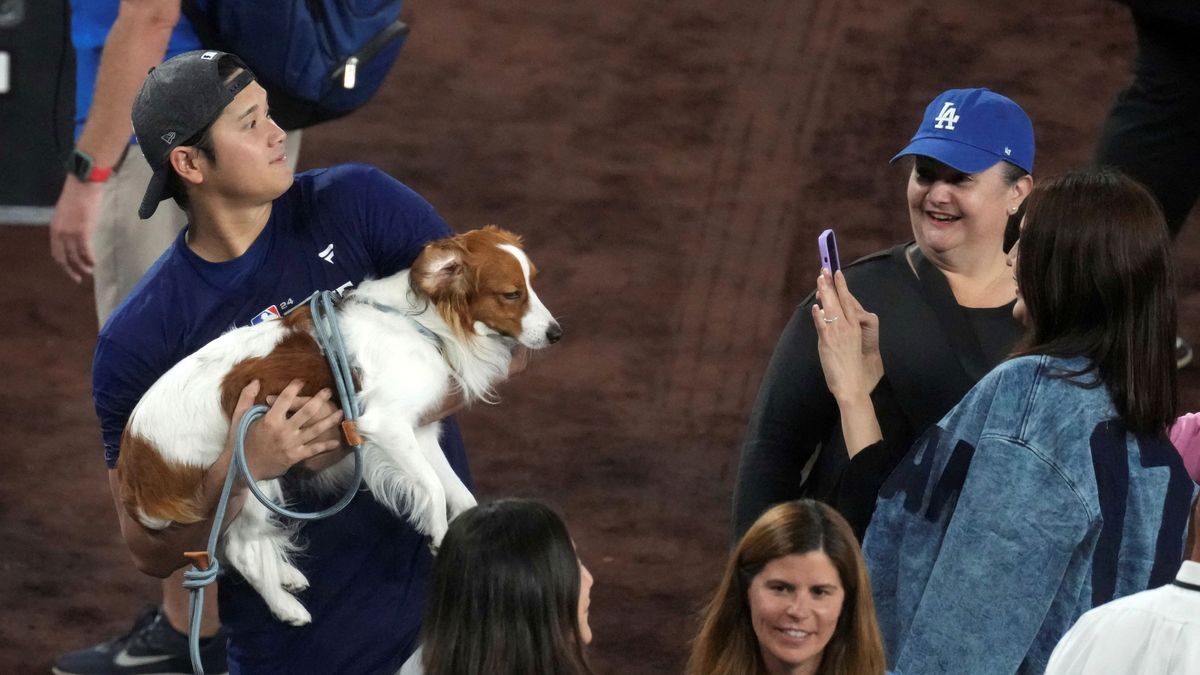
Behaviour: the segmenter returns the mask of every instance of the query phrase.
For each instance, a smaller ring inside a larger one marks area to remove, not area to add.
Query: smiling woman
[[[688,675],[881,675],[884,671],[884,655],[866,570],[857,542],[847,522],[828,506],[810,499],[779,504],[758,519],[735,548],[694,645],[687,671]]]
[[[947,90],[930,102],[916,133],[891,160],[903,160],[909,167],[904,198],[913,240],[843,266],[845,280],[871,317],[887,328],[869,333],[880,372],[867,390],[881,422],[890,425],[891,436],[912,441],[949,411],[976,382],[1009,354],[1020,335],[1020,324],[1011,316],[1016,287],[1005,261],[1004,243],[1011,242],[1025,199],[1033,188],[1034,136],[1032,121],[1014,101],[985,88]],[[838,397],[826,384],[811,312],[816,295],[803,299],[780,338],[761,385],[742,448],[733,508],[735,538],[772,504],[805,496],[838,506],[860,534],[871,514],[851,512],[839,501],[855,457]],[[885,461],[858,475],[881,481],[892,468]],[[841,329],[847,322],[831,311],[821,323]]]
[[[763,659],[769,672],[788,672],[792,669],[817,666],[838,622],[845,596],[837,569],[826,553],[818,550],[800,554],[790,554],[770,561],[751,581],[748,597],[751,620]]]

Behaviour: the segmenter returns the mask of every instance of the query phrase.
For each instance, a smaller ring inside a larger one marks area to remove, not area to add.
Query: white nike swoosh
[[[118,666],[127,667],[135,667],[165,661],[174,658],[170,655],[159,655],[133,656],[128,653],[128,647],[125,647],[117,653],[114,659],[114,664]]]

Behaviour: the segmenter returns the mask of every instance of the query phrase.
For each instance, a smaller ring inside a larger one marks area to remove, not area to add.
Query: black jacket
[[[917,277],[906,258],[906,244],[858,260],[844,270],[851,290],[867,310],[880,315],[881,351],[889,390],[877,390],[873,397],[889,446],[907,449],[915,438],[957,404],[970,388],[1008,353],[1020,335],[1020,326],[1011,316],[1011,304],[999,308],[967,310],[957,305],[943,274],[916,251]],[[815,296],[809,295],[799,306],[781,336],[760,387],[742,449],[733,506],[733,540],[737,540],[763,511],[779,502],[808,496],[835,505],[848,462],[836,401],[827,390],[817,351],[817,339],[810,312]],[[885,474],[890,471],[890,465],[873,468]]]

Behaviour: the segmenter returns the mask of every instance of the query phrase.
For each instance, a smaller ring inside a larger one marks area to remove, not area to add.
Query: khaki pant
[[[93,249],[95,254],[94,291],[97,315],[101,326],[149,268],[169,246],[188,221],[184,212],[170,199],[162,201],[150,219],[141,220],[137,213],[152,173],[140,149],[131,145],[119,169],[106,183],[101,215],[93,236]],[[302,133],[297,130],[288,132],[285,147],[291,167],[295,169]]]

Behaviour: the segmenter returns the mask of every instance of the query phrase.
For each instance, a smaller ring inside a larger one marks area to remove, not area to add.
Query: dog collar
[[[394,307],[363,298],[359,298],[353,295],[351,295],[346,298],[356,303],[365,305],[384,313],[388,313],[403,316],[409,319],[420,334],[435,345],[440,353],[444,353],[444,348],[443,339],[439,335],[422,324],[414,318],[412,314]]]

